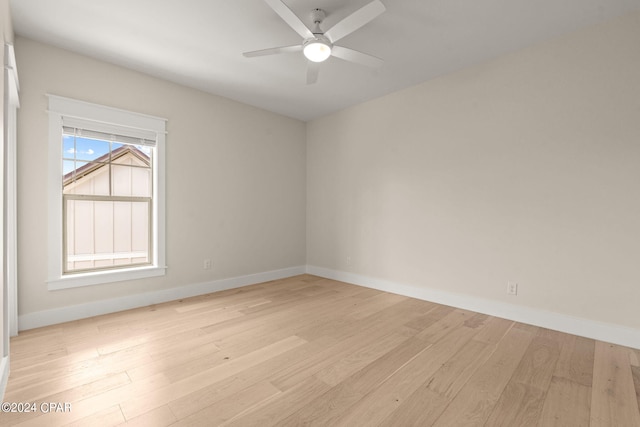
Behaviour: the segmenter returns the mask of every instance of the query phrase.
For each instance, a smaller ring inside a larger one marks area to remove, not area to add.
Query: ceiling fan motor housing
[[[326,16],[326,14],[324,10],[317,8],[312,10],[311,14],[312,22],[317,25],[316,26],[316,27],[320,26],[318,25],[323,22]]]

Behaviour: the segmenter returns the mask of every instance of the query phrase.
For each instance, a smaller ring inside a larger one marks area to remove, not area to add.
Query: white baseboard
[[[4,402],[4,396],[6,388],[7,383],[9,378],[10,370],[9,356],[5,356],[0,359],[0,402]]]
[[[306,270],[309,274],[371,288],[387,292],[447,305],[550,329],[602,341],[640,349],[640,330],[634,329],[628,327],[581,318],[559,313],[460,294],[451,293],[444,291],[399,284],[390,281],[308,265]]]
[[[18,320],[19,330],[25,330],[45,326],[131,309],[205,294],[294,276],[305,273],[305,265],[283,269],[225,279],[173,288],[152,292],[138,294],[106,300],[102,300],[83,304],[65,307],[20,315]]]

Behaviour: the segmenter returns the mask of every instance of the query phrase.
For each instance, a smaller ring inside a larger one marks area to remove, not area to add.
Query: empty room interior
[[[0,426],[41,426],[268,426],[640,426],[640,0],[497,1],[335,0],[150,1],[0,0],[4,66],[2,89],[2,248]]]

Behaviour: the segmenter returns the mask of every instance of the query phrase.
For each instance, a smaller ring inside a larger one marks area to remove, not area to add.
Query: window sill
[[[166,266],[164,267],[148,266],[150,267],[142,267],[127,269],[74,274],[52,279],[47,281],[49,291],[81,287],[102,284],[140,279],[161,276],[165,275]]]

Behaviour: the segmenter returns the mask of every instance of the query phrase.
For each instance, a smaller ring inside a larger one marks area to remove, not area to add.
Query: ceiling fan
[[[326,15],[322,9],[313,9],[312,14],[314,28],[310,29],[302,22],[282,0],[264,0],[284,21],[304,39],[301,44],[266,49],[242,53],[246,57],[251,57],[303,51],[304,56],[308,59],[307,74],[307,84],[311,84],[317,81],[320,63],[332,56],[348,61],[371,67],[377,67],[383,64],[382,59],[348,48],[333,44],[368,23],[385,11],[385,7],[380,0],[374,0],[364,6],[342,20],[325,32],[320,27]]]

